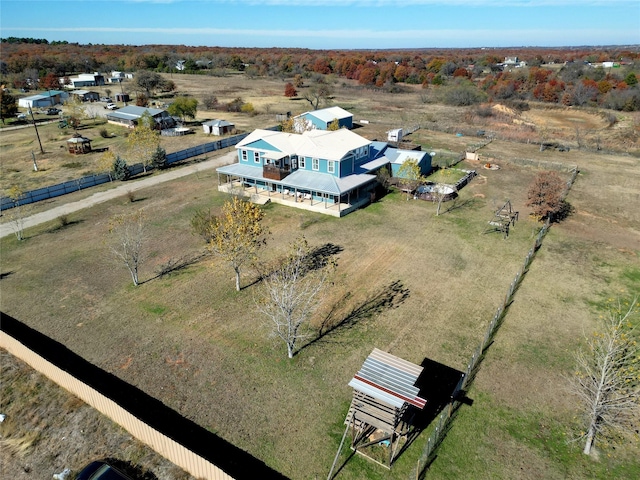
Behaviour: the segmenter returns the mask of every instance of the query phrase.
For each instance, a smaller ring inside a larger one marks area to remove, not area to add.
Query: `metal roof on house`
[[[139,119],[146,111],[153,117],[155,117],[166,111],[164,110],[144,107],[132,106],[127,106],[117,110],[111,112],[107,114],[107,118],[117,118],[130,121]]]
[[[98,93],[96,92],[85,90],[74,90],[70,92],[71,94],[84,95],[91,93]]]
[[[421,409],[426,405],[426,400],[418,396],[420,389],[414,385],[422,372],[423,368],[393,355],[374,348],[373,352],[368,356],[360,370],[349,383],[351,387],[376,399],[380,400],[397,408],[401,408],[406,402]]]
[[[302,170],[296,170],[280,181],[266,179],[271,183],[285,186],[294,189],[339,195],[346,193],[358,187],[366,184],[375,180],[375,175],[363,174],[350,175],[342,178],[338,178],[331,175],[322,173]],[[218,167],[217,172],[229,175],[258,180],[265,180],[262,169],[257,167],[237,163],[220,167]]]
[[[313,111],[309,111],[302,114],[299,116],[304,116],[309,115],[313,116],[327,123],[331,122],[336,119],[341,119],[353,117],[353,114],[337,106],[336,106],[326,108]]]
[[[427,154],[427,152],[414,150],[405,150],[389,147],[385,152],[385,156],[393,163],[398,164],[402,164],[409,159],[414,159],[419,163]]]
[[[342,129],[335,131],[316,130],[306,131],[300,134],[257,129],[236,145],[236,148],[248,147],[251,143],[261,140],[273,146],[274,150],[285,152],[291,155],[295,155],[333,160],[340,160],[351,151],[368,145],[372,142],[347,129]]]

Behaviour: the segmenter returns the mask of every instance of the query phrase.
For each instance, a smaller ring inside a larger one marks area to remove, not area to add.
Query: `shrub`
[[[470,106],[479,103],[485,99],[485,94],[472,85],[461,85],[447,88],[444,93],[443,98],[444,103],[454,106]]]
[[[120,180],[125,181],[130,177],[130,173],[127,164],[125,160],[118,156],[117,156],[115,160],[112,168],[113,172],[113,176],[116,180]]]
[[[60,227],[64,227],[70,224],[68,216],[69,215],[63,214],[58,217],[58,220]]]
[[[109,134],[106,128],[101,128],[103,129],[100,129],[99,133],[102,138],[109,138]]]
[[[206,95],[203,100],[203,104],[207,110],[213,110],[217,108],[219,104],[219,102],[216,96],[214,95]]]

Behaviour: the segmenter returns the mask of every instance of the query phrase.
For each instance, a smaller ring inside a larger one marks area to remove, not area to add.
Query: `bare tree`
[[[240,292],[240,273],[242,267],[256,258],[257,250],[266,243],[265,237],[269,230],[261,224],[265,214],[259,206],[245,201],[236,196],[223,204],[221,216],[214,216],[207,212],[196,212],[191,221],[193,231],[204,238],[207,243],[207,249],[229,264],[235,272],[236,283],[236,290]]]
[[[321,103],[327,103],[332,95],[331,90],[329,86],[325,84],[319,84],[311,87],[305,90],[301,96],[307,101],[308,101],[314,110],[318,109]]]
[[[134,213],[114,215],[109,221],[109,235],[111,239],[110,247],[116,258],[126,266],[130,273],[135,286],[139,286],[139,268],[144,259],[143,248],[146,239],[145,226],[145,215],[142,209]]]
[[[328,276],[335,266],[327,257],[316,254],[312,251],[304,237],[300,237],[291,244],[291,250],[286,259],[279,264],[272,272],[263,278],[261,296],[257,301],[257,307],[267,318],[271,329],[272,335],[284,341],[287,347],[288,358],[293,358],[297,343],[301,340],[309,336],[305,325],[319,304],[320,294],[324,289]]]
[[[12,201],[14,206],[9,210],[8,215],[9,221],[11,226],[18,241],[24,240],[24,231],[25,221],[30,212],[28,205],[23,204],[22,201],[25,195],[23,190],[17,186],[12,186],[8,192],[8,196]]]
[[[636,341],[636,334],[630,320],[637,312],[637,297],[629,304],[623,306],[620,302],[609,310],[603,321],[602,328],[587,339],[587,347],[576,355],[577,369],[573,382],[573,390],[580,400],[585,417],[586,431],[580,436],[585,440],[584,453],[590,455],[595,438],[612,432],[628,430],[638,418],[640,411],[640,348]]]
[[[433,202],[437,204],[436,216],[439,216],[441,208],[442,203],[449,193],[445,185],[441,184],[433,185],[432,190],[430,193]]]

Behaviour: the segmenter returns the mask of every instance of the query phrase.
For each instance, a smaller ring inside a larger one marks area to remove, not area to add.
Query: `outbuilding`
[[[204,133],[216,135],[223,135],[232,132],[235,127],[233,123],[223,120],[216,119],[202,123]]]
[[[89,101],[99,101],[99,93],[94,91],[82,90],[75,90],[70,92],[70,96],[77,98],[82,102]]]
[[[111,123],[127,126],[134,129],[140,119],[146,112],[152,117],[155,122],[155,128],[160,130],[174,127],[176,123],[174,119],[170,116],[166,110],[143,107],[135,106],[127,106],[117,110],[111,111],[105,115],[110,124]]]
[[[57,104],[61,104],[69,97],[68,92],[53,90],[42,93],[18,99],[18,106],[24,108],[35,108],[50,107]]]
[[[318,110],[306,112],[299,115],[294,118],[300,118],[306,120],[306,126],[311,129],[328,130],[330,125],[337,120],[339,128],[353,129],[353,114],[337,106],[334,106]]]

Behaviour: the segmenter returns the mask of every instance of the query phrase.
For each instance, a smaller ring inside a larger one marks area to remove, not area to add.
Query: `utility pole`
[[[39,135],[35,119],[33,113],[32,109],[30,106],[28,110],[32,118],[33,123],[37,138],[39,143],[41,155],[45,153],[43,149],[41,141]]]

